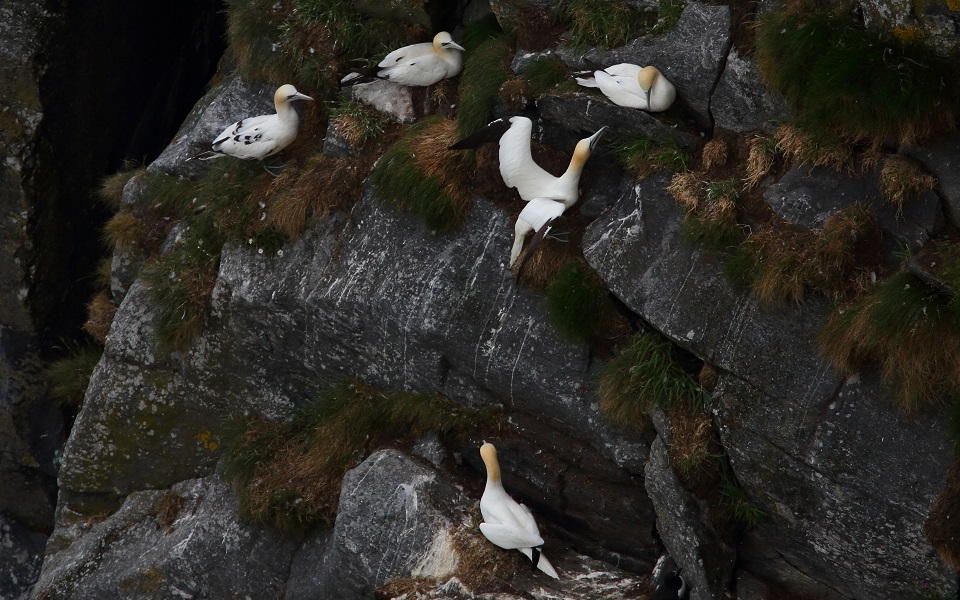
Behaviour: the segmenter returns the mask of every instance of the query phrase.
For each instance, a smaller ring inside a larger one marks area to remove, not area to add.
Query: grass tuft
[[[545,298],[548,315],[551,323],[563,336],[574,342],[586,341],[598,334],[608,316],[609,305],[607,289],[601,278],[580,258],[567,263],[561,267],[547,289]]]
[[[958,112],[960,93],[957,61],[940,56],[923,44],[906,42],[865,29],[846,11],[822,11],[805,14],[781,11],[769,13],[758,22],[756,45],[759,68],[768,84],[784,95],[803,127],[810,132],[835,138],[878,138],[908,143],[954,127]]]
[[[146,234],[142,220],[128,210],[123,210],[113,215],[104,225],[103,237],[108,246],[116,250],[129,250],[137,247],[145,238]]]
[[[702,155],[703,164],[705,168],[721,167],[726,164],[728,156],[728,148],[726,142],[720,139],[711,139],[704,144]]]
[[[524,67],[522,73],[525,79],[530,82],[533,96],[539,96],[548,91],[562,92],[575,90],[577,86],[563,62],[555,55],[535,59]]]
[[[445,441],[461,440],[483,428],[499,428],[499,419],[493,414],[468,408],[441,397],[409,392],[382,392],[360,383],[341,383],[324,392],[315,404],[282,423],[255,417],[231,419],[224,428],[224,474],[237,491],[240,516],[251,522],[270,525],[284,532],[302,531],[318,524],[332,525],[336,515],[342,480],[345,473],[382,445],[398,439],[415,439],[433,430]]]
[[[649,427],[648,409],[655,405],[667,409],[682,405],[701,411],[706,404],[707,394],[698,381],[683,365],[680,354],[673,344],[659,333],[650,332],[637,335],[629,346],[608,363],[600,379],[598,394],[601,413],[610,423],[631,427],[641,432]]]
[[[654,25],[652,15],[635,10],[626,3],[603,0],[560,0],[557,5],[557,10],[561,20],[568,26],[571,34],[571,43],[574,48],[599,47],[610,48],[622,46],[631,40],[642,35]]]
[[[772,169],[777,155],[777,142],[775,137],[762,135],[754,135],[749,142],[749,151],[746,166],[745,189],[749,190],[756,186]]]
[[[936,178],[925,170],[921,164],[914,160],[900,155],[889,155],[884,159],[879,178],[879,189],[883,197],[897,208],[897,214],[901,216],[904,203],[910,198],[933,189],[937,182]]]
[[[796,124],[783,124],[774,133],[776,140],[776,147],[787,159],[798,163],[830,167],[837,171],[852,169],[854,154],[852,145],[835,136],[828,134],[812,132],[803,126]]]
[[[657,20],[649,32],[655,35],[662,35],[668,33],[674,29],[682,14],[685,8],[686,4],[683,0],[660,0],[658,8],[658,13]]]
[[[620,143],[613,146],[614,153],[618,160],[624,168],[640,178],[645,178],[661,170],[665,170],[676,173],[686,172],[691,162],[691,156],[688,150],[681,147],[673,138],[663,140],[643,139],[636,139]]]
[[[141,176],[147,171],[142,167],[135,169],[125,169],[102,179],[97,191],[99,198],[110,208],[115,211],[122,207],[122,192],[127,183],[131,178]]]
[[[468,156],[464,153],[447,149],[456,141],[457,132],[453,122],[440,116],[435,116],[422,120],[408,129],[406,134],[383,155],[372,174],[371,181],[380,198],[397,208],[414,212],[421,216],[431,230],[448,231],[458,226],[465,217],[471,201],[469,187],[465,182],[465,173]]]
[[[344,98],[336,106],[331,112],[331,119],[336,125],[338,129],[351,144],[356,147],[371,139],[375,138],[384,132],[389,122],[386,116],[370,106]]]
[[[910,273],[899,272],[877,284],[869,295],[835,309],[819,332],[818,337],[822,353],[841,371],[852,375],[868,364],[878,364],[882,379],[892,386],[894,403],[901,411],[910,412],[925,406],[941,404],[960,384],[960,327],[955,316],[950,295],[926,285]]]
[[[501,87],[510,77],[509,65],[513,55],[508,39],[501,34],[489,38],[479,44],[476,49],[466,54],[459,92],[459,104],[457,112],[457,124],[459,138],[463,138],[486,126],[491,119],[493,108]]]
[[[47,368],[46,373],[50,386],[50,396],[56,400],[62,405],[79,409],[83,405],[84,396],[94,370],[101,358],[103,351],[101,347],[92,345],[74,347],[68,355],[55,361]]]
[[[755,529],[767,515],[764,511],[751,502],[745,491],[727,475],[722,484],[720,490],[722,496],[721,507],[727,515],[729,519],[747,530]]]
[[[83,325],[83,329],[95,340],[102,345],[104,344],[111,325],[117,310],[117,306],[107,292],[103,291],[94,296],[87,305],[87,320]]]

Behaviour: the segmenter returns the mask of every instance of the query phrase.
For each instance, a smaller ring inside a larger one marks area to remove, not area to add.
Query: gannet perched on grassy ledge
[[[585,87],[598,88],[606,97],[619,106],[641,109],[651,112],[659,112],[669,109],[676,97],[675,87],[653,66],[642,67],[628,63],[620,63],[594,72],[592,77],[576,77],[577,84]]]
[[[462,53],[465,49],[454,42],[449,32],[441,31],[434,38],[432,42],[409,45],[390,52],[377,66],[382,68],[377,72],[377,76],[406,86],[429,86],[446,78],[453,77],[460,73],[463,62]]]
[[[502,487],[501,475],[495,447],[489,443],[484,443],[479,450],[486,468],[487,474],[486,486],[480,501],[480,508],[484,521],[479,527],[483,536],[499,547],[506,549],[517,549],[531,559],[533,565],[551,577],[559,579],[558,574],[549,561],[539,550],[544,543],[531,512],[525,505],[515,502]]]
[[[298,92],[292,84],[284,84],[277,89],[274,95],[276,114],[246,118],[230,125],[219,135],[211,145],[211,149],[193,157],[206,160],[228,155],[247,160],[260,160],[275,155],[295,140],[298,131],[299,119],[296,111],[290,103],[295,100],[313,100],[312,98]],[[265,166],[269,172],[274,173]]]

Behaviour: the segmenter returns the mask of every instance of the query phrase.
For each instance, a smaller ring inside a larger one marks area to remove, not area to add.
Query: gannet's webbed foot
[[[276,177],[282,173],[285,163],[277,156],[272,156],[263,160],[262,163],[264,168],[271,176]]]
[[[569,242],[570,231],[562,231],[560,232],[551,232],[546,235],[547,238],[563,243]]]

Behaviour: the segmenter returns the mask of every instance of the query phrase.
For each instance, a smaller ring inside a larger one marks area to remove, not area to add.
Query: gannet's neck
[[[283,122],[297,125],[299,120],[299,117],[291,102],[284,100],[285,101],[276,103],[276,109],[279,119]]]
[[[482,459],[485,465],[487,473],[487,488],[493,486],[498,487],[502,487],[501,478],[501,474],[495,448],[492,444],[486,443],[481,446],[480,452]]]

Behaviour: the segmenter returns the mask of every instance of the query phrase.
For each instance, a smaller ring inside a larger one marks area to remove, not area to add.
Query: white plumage
[[[278,88],[274,96],[276,114],[246,118],[230,125],[215,139],[210,150],[196,157],[204,160],[226,155],[248,160],[260,160],[278,153],[295,140],[298,131],[299,117],[290,102],[294,100],[313,100],[309,96],[299,93],[293,85],[287,83]]]
[[[485,489],[480,501],[480,509],[484,522],[480,524],[480,530],[487,539],[499,547],[506,549],[517,549],[534,562],[535,566],[551,577],[559,579],[558,574],[544,555],[539,552],[539,548],[544,542],[531,512],[525,505],[515,502],[503,489],[500,474],[500,470],[495,447],[491,444],[485,443],[481,446],[480,453],[487,470],[487,479]]]
[[[520,214],[515,225],[515,238],[511,252],[509,266],[512,267],[521,252],[525,238],[532,232],[538,232],[537,241],[547,234],[552,226],[552,221],[561,216],[567,207],[564,203],[547,198],[538,198],[530,200]],[[528,251],[528,256],[533,254],[534,245]],[[539,233],[546,228],[542,235]]]
[[[590,136],[579,141],[566,171],[559,177],[553,176],[538,165],[532,158],[531,149],[532,121],[526,117],[516,116],[509,119],[510,127],[501,137],[499,143],[499,169],[504,182],[509,188],[516,188],[522,199],[529,202],[534,198],[548,198],[561,202],[567,207],[572,206],[579,197],[579,180],[584,166],[605,127]]]
[[[604,95],[617,105],[645,110],[651,112],[658,112],[666,110],[671,106],[676,97],[675,87],[653,66],[642,67],[627,63],[621,63],[594,72],[593,77],[575,78],[578,84],[585,87],[599,88]]]
[[[391,52],[377,65],[382,68],[376,76],[408,86],[428,86],[460,73],[462,66],[462,53],[464,48],[452,41],[451,35],[444,31],[435,36],[432,43],[423,43],[406,46]]]

